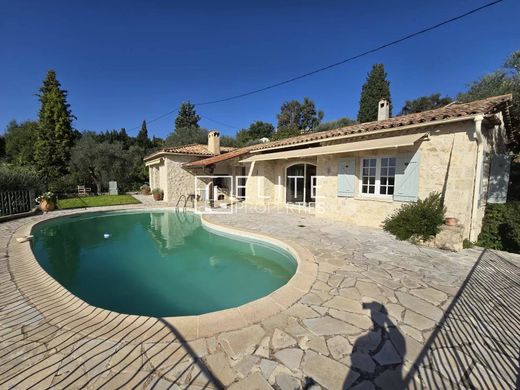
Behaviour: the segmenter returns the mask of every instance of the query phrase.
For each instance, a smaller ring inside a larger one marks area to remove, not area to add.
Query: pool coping
[[[42,269],[32,251],[30,241],[19,243],[16,238],[30,235],[32,228],[38,224],[53,219],[78,214],[107,211],[174,211],[169,209],[150,207],[121,207],[116,206],[93,210],[80,209],[63,213],[57,212],[51,213],[22,225],[13,233],[7,245],[9,270],[12,279],[18,289],[34,308],[36,308],[49,324],[75,332],[74,324],[89,322],[98,327],[103,328],[103,323],[117,320],[119,325],[130,331],[158,318],[152,317],[123,314],[93,306],[72,294]],[[291,253],[297,262],[296,272],[286,284],[266,296],[236,307],[195,316],[161,317],[160,321],[174,327],[187,340],[214,336],[224,332],[240,329],[260,322],[289,308],[310,290],[317,277],[318,267],[314,255],[307,249],[292,241],[275,238],[268,235],[209,221],[206,215],[199,214],[203,226],[223,233],[264,242],[281,248]],[[67,315],[58,315],[58,309],[66,305]],[[78,331],[85,336],[91,336],[90,332]],[[103,339],[111,340],[109,336]]]

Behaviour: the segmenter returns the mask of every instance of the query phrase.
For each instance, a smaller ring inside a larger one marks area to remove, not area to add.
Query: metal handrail
[[[186,199],[186,196],[183,194],[181,194],[175,206],[175,210],[178,211],[179,209],[179,205],[183,197]]]

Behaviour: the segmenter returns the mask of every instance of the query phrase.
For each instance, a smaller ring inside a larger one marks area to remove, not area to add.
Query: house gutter
[[[255,149],[251,150],[250,153],[254,153],[297,146],[317,143],[320,142],[336,141],[336,140],[352,138],[363,136],[368,136],[393,132],[432,126],[448,124],[456,122],[472,120],[481,115],[472,115],[453,118],[414,124],[410,125],[400,126],[379,130],[355,133],[341,136],[336,136],[308,141],[297,143],[271,147]]]
[[[483,142],[484,138],[482,132],[482,123],[484,119],[484,115],[478,115],[474,117],[475,127],[475,137],[477,144],[477,149],[476,164],[474,184],[473,193],[473,200],[471,216],[469,236],[470,241],[475,242],[478,238],[474,225],[477,217],[479,199],[480,197],[479,191],[480,187],[480,178],[482,174],[483,152]]]

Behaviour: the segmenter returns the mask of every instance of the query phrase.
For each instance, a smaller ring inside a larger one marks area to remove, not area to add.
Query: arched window
[[[316,174],[316,166],[312,164],[301,163],[289,166],[286,170],[286,203],[305,205],[315,202]]]

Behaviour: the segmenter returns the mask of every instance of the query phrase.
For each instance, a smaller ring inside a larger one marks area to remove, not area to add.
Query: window
[[[361,185],[361,194],[382,195],[393,195],[395,182],[396,158],[394,157],[383,157],[381,158],[365,158],[362,160]]]

